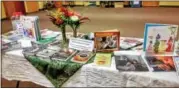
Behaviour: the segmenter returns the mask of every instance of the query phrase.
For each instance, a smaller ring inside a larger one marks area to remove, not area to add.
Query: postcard
[[[94,63],[99,66],[104,66],[109,67],[111,64],[111,58],[112,54],[110,53],[96,53],[95,60],[94,58]]]
[[[145,58],[150,68],[154,71],[175,71],[175,67],[173,59],[173,56],[166,56],[162,55],[158,55],[156,56],[145,56]]]
[[[114,55],[116,67],[117,70],[122,71],[149,71],[149,70],[146,63],[145,62],[140,53],[138,53],[131,51],[115,51]]]
[[[179,56],[175,56],[174,59],[176,69],[178,77],[179,75]]]
[[[119,50],[119,40],[120,32],[119,31],[109,32],[105,31],[107,32],[96,32],[94,33],[95,37],[94,39],[95,43],[95,47],[97,52],[110,52],[114,51]]]
[[[92,52],[88,51],[81,51],[77,53],[71,60],[73,62],[84,64],[87,62],[88,62],[88,59],[89,61],[94,54]]]
[[[177,35],[178,27],[177,25],[161,24],[146,24],[145,28],[144,45],[144,51],[145,51],[152,54],[162,54],[174,52],[174,48],[175,40]]]
[[[56,53],[52,55],[51,59],[54,60],[65,61],[72,57],[76,52],[75,50],[71,49],[60,49],[60,50],[56,52]]]

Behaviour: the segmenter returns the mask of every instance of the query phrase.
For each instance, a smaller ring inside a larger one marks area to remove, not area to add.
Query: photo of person
[[[122,71],[148,71],[147,65],[145,63],[141,56],[137,55],[122,55],[118,56],[115,56],[116,68],[117,70]]]

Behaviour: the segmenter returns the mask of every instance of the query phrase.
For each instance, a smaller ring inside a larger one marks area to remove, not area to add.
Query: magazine
[[[161,24],[146,24],[145,28],[144,41],[144,51],[145,51],[152,54],[161,54],[174,52],[174,43],[177,35],[178,27],[177,25]]]
[[[88,51],[81,51],[77,53],[71,60],[73,62],[84,64],[87,62],[88,62],[88,59],[89,61],[94,54],[92,52]]]
[[[96,53],[95,60],[94,58],[94,63],[99,66],[105,66],[109,67],[111,64],[111,58],[112,54],[110,53]]]
[[[160,55],[156,55],[152,56],[153,55],[149,56],[145,56],[145,58],[149,66],[152,70],[153,71],[175,71],[175,67],[173,59],[173,56]]]
[[[97,52],[110,52],[114,51],[119,50],[119,40],[120,32],[118,31],[109,32],[105,31],[107,32],[96,32],[94,33],[95,37],[94,39],[95,43],[95,47]]]
[[[149,71],[149,70],[146,63],[145,62],[140,53],[138,53],[131,51],[115,51],[114,55],[116,67],[117,70],[122,71]]]
[[[174,59],[176,70],[178,77],[179,75],[179,56],[175,56]]]

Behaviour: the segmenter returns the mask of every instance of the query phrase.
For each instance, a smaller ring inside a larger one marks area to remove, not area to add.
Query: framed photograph
[[[94,36],[95,35],[94,41],[95,39],[95,47],[97,52],[110,52],[114,51],[119,50],[119,40],[120,32],[118,31],[114,31],[116,32],[95,32]]]
[[[147,65],[144,60],[141,56],[142,55],[134,54],[129,54],[125,53],[127,54],[123,54],[115,55],[114,57],[115,59],[116,69],[120,71],[149,71],[148,67],[147,66]]]
[[[173,56],[162,56],[158,55],[160,56],[147,56],[145,57],[150,68],[154,70],[152,71],[175,71],[175,67],[173,59]]]

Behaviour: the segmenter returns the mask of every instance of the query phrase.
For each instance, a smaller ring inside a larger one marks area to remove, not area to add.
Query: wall
[[[161,6],[179,6],[179,1],[160,1],[159,4]]]
[[[1,11],[2,15],[1,13],[1,19],[2,19],[6,18],[5,7],[4,9],[4,4],[5,3],[1,2]]]
[[[38,1],[24,1],[26,13],[29,13],[39,11],[39,5]]]

